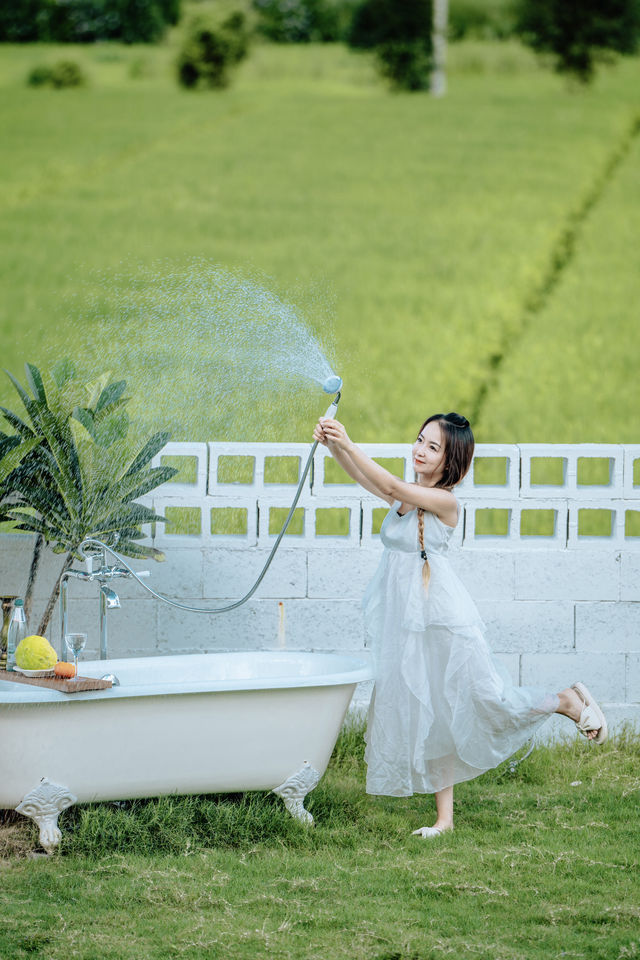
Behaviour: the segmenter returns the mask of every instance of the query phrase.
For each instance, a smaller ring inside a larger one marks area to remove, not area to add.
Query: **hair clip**
[[[420,555],[422,560],[426,561],[427,559],[427,555],[425,550],[422,550]]]

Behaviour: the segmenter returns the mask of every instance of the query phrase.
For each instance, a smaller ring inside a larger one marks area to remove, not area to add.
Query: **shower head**
[[[338,375],[332,375],[325,380],[322,386],[324,391],[329,394],[336,393],[342,389],[343,381]]]

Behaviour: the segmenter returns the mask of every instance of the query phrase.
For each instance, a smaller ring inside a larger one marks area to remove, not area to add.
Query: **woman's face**
[[[443,476],[445,465],[445,445],[440,426],[438,421],[432,421],[425,426],[419,435],[412,448],[413,466],[419,483],[429,486],[434,486]]]

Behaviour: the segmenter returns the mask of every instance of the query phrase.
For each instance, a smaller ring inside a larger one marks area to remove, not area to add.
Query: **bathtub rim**
[[[81,674],[87,671],[92,676],[98,677],[124,669],[128,670],[151,661],[156,665],[171,667],[171,662],[177,659],[194,663],[194,658],[255,658],[259,661],[290,660],[297,657],[303,661],[315,660],[332,661],[343,669],[330,672],[301,675],[292,673],[275,676],[220,679],[167,680],[144,683],[138,682],[96,691],[85,691],[70,694],[39,686],[0,681],[0,707],[44,703],[64,703],[80,701],[109,700],[159,696],[178,696],[201,693],[222,693],[295,689],[309,687],[356,685],[373,679],[373,665],[368,651],[360,651],[356,654],[302,651],[244,651],[178,654],[107,660],[82,661]]]

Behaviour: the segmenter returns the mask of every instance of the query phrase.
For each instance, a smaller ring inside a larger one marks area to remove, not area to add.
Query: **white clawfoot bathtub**
[[[39,822],[41,844],[51,853],[60,839],[56,817],[71,803],[185,794],[271,789],[282,796],[291,814],[308,823],[313,820],[303,806],[304,798],[324,773],[357,683],[373,677],[367,657],[295,652],[239,652],[81,662],[81,676],[117,675],[121,685],[106,690],[67,694],[40,687],[0,680],[0,709],[2,740],[0,751],[0,808],[15,808]]]

